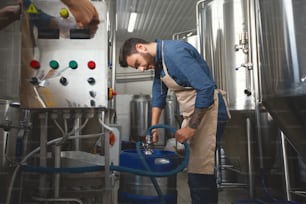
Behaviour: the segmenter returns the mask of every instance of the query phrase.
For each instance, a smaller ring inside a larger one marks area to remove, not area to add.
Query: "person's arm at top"
[[[20,18],[21,8],[22,7],[18,4],[14,5],[9,5],[4,7],[0,9],[0,30],[4,28],[16,20]]]
[[[64,4],[68,6],[69,9],[75,18],[77,25],[82,28],[88,26],[86,25],[94,24],[98,24],[99,22],[99,16],[97,11],[93,4],[88,0],[61,0]]]

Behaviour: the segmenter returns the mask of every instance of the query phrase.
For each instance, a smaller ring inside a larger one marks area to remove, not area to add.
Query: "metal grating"
[[[130,37],[138,37],[143,38],[150,41],[157,38],[164,39],[172,39],[172,35],[176,33],[191,30],[196,28],[196,4],[197,0],[117,0],[117,40],[122,41]],[[133,33],[128,33],[127,30],[130,12],[134,12],[135,10],[138,14],[134,31]]]

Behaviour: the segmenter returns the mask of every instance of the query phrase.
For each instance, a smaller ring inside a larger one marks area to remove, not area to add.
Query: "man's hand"
[[[185,127],[183,128],[182,128],[176,131],[175,136],[177,141],[181,143],[182,143],[188,140],[195,134],[196,131],[197,130],[189,127]]]
[[[152,133],[152,140],[153,144],[156,144],[158,141],[159,140],[158,135],[158,129],[154,129],[150,132]]]

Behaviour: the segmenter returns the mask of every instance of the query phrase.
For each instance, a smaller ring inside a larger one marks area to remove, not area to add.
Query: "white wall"
[[[115,88],[115,89],[118,94],[151,94],[151,92],[152,80],[144,81],[139,81],[135,80],[134,82],[120,83],[116,83]],[[145,74],[132,68],[124,68],[120,67],[118,60],[118,57],[113,61],[116,61],[112,63],[115,64],[116,74],[117,76],[121,78],[125,74],[130,76],[126,76],[126,79],[131,78],[136,78],[138,74],[140,76],[141,76]],[[117,57],[118,55],[119,57],[119,52],[120,48],[123,43],[124,42],[118,42],[116,43],[117,47],[116,49],[117,51]]]
[[[130,103],[132,99],[133,95],[140,94],[151,95],[152,80],[145,81],[141,81],[133,80],[133,82],[119,83],[115,82],[115,91],[117,92],[116,101],[116,108],[118,124],[120,125],[122,130],[121,134],[122,136],[122,140],[128,141],[130,136]],[[140,76],[144,74],[132,68],[124,68],[120,67],[119,63],[117,58],[113,63],[117,64],[116,65],[116,77],[120,76],[120,79],[137,78],[138,74]],[[117,42],[117,56],[119,56],[119,50],[123,42]],[[124,74],[128,75],[124,78]]]

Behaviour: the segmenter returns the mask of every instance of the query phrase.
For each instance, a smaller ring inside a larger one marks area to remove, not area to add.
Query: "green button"
[[[52,59],[49,63],[50,67],[53,69],[57,69],[59,67],[59,63],[57,61],[53,60]]]
[[[76,69],[78,66],[77,62],[73,60],[69,62],[69,67],[73,69]]]

